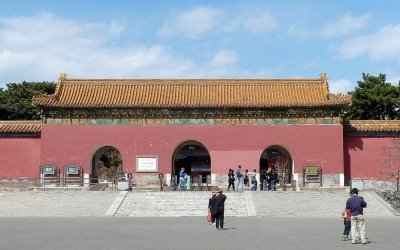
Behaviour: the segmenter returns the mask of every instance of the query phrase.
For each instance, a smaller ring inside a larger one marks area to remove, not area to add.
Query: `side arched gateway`
[[[184,167],[186,174],[191,175],[193,180],[195,180],[201,175],[203,184],[207,181],[207,175],[211,175],[211,160],[210,155],[206,147],[202,144],[198,142],[194,141],[188,141],[178,146],[173,155],[172,160],[172,173],[176,175],[179,174],[180,169]]]
[[[284,175],[285,181],[287,183],[291,183],[292,179],[293,168],[293,164],[292,157],[286,149],[281,146],[274,145],[265,149],[262,153],[260,159],[260,173],[269,169],[278,173]]]
[[[120,151],[116,148],[112,146],[102,146],[101,148],[97,149],[93,155],[92,160],[92,168],[91,170],[92,180],[98,180],[98,182],[110,181],[114,181],[118,174],[123,171],[123,163]]]

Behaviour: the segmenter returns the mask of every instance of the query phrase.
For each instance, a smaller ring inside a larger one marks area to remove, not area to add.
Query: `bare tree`
[[[387,176],[389,180],[393,181],[396,176],[397,176],[397,190],[399,190],[399,180],[400,168],[400,164],[396,164],[400,162],[400,138],[398,137],[397,137],[392,140],[392,145],[386,146],[385,149],[386,159],[384,163],[383,168],[381,172],[382,174]]]
[[[277,171],[278,178],[280,185],[281,186],[283,191],[286,191],[286,185],[285,181],[287,172],[288,164],[288,160],[286,157],[282,156],[278,156],[274,164],[271,164],[274,166],[276,173]]]

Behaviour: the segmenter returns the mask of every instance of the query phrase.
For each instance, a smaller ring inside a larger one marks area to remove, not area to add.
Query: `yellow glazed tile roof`
[[[69,79],[62,75],[59,80],[55,94],[35,97],[32,102],[39,107],[48,108],[105,108],[227,108],[287,108],[310,107],[342,107],[350,104],[351,96],[329,93],[327,79],[325,74],[321,74],[320,78],[312,79]]]
[[[399,132],[400,130],[400,120],[351,120],[347,126],[346,125],[346,130],[350,131],[361,132]]]
[[[41,131],[41,125],[42,127],[41,121],[0,121],[0,133],[40,133]]]

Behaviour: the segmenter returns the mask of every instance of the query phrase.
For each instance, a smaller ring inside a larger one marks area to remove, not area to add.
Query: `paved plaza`
[[[352,245],[350,241],[342,242],[343,222],[340,213],[348,196],[347,191],[260,192],[226,192],[228,199],[226,205],[227,212],[225,230],[219,231],[213,226],[206,222],[207,202],[211,192],[132,192],[120,191],[93,192],[72,190],[66,191],[26,191],[0,192],[0,249],[160,249],[313,249],[400,249],[400,242],[398,238],[398,226],[400,222],[400,216],[373,192],[360,192],[369,204],[365,214],[369,244],[365,245]]]
[[[75,249],[97,250],[102,249],[133,249],[137,250],[146,249],[185,249],[202,250],[225,249],[229,250],[244,249],[278,249],[282,250],[291,249],[299,250],[306,249],[372,249],[389,250],[400,249],[400,243],[398,236],[399,217],[366,218],[367,236],[370,243],[366,245],[352,245],[350,241],[342,241],[341,236],[343,225],[341,218],[282,218],[230,217],[226,218],[225,230],[217,230],[206,222],[205,217],[154,218],[88,217],[71,218],[65,217],[29,217],[25,218],[3,217],[0,221],[0,243],[2,250],[17,250],[30,249],[34,250]]]
[[[52,191],[28,191],[0,192],[0,217],[71,217],[94,216],[139,217],[169,217],[192,216],[203,216],[207,213],[208,199],[212,192],[143,192],[111,191],[99,192],[54,190]],[[227,199],[225,208],[227,216],[287,217],[338,217],[343,209],[349,193],[343,190],[338,191],[264,192],[225,192]],[[373,192],[359,192],[368,203],[368,207],[365,211],[365,215],[371,217],[390,217],[398,214]]]

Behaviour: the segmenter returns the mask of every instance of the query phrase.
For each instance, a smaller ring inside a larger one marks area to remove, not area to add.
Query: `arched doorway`
[[[191,141],[184,143],[175,150],[172,160],[172,164],[173,168],[172,170],[173,174],[178,175],[181,169],[181,168],[185,168],[185,172],[192,177],[193,181],[197,180],[201,174],[202,179],[202,183],[206,183],[207,179],[207,175],[211,175],[211,160],[210,155],[206,147],[199,143],[200,142]]]
[[[270,168],[278,173],[284,175],[286,183],[291,183],[292,177],[292,158],[287,150],[280,146],[271,146],[264,150],[261,155],[260,160],[260,171],[266,171]]]
[[[118,174],[123,172],[122,163],[122,158],[120,153],[118,149],[112,146],[103,146],[95,152],[92,158],[92,178],[95,179],[97,178],[98,182],[114,181]]]

